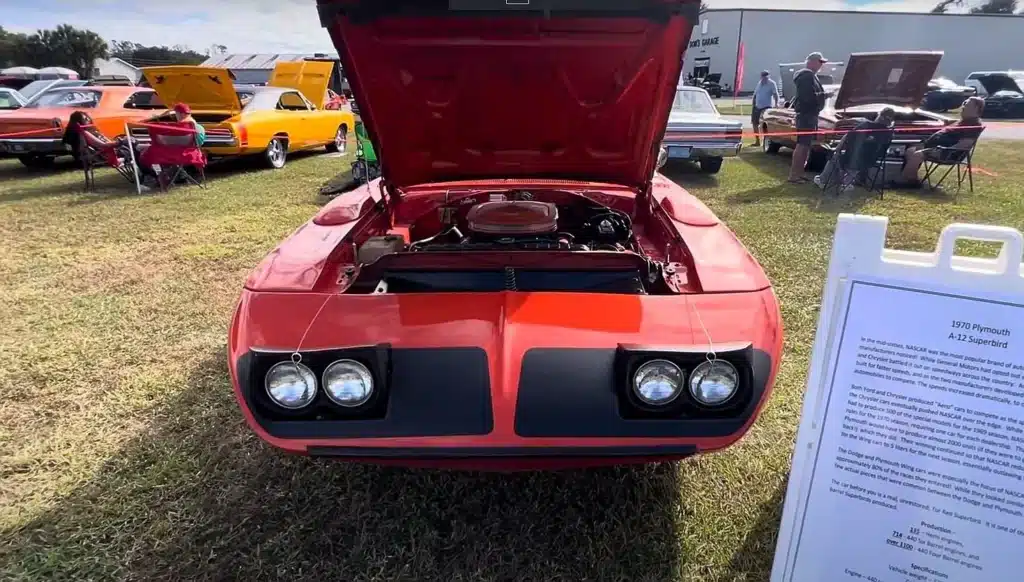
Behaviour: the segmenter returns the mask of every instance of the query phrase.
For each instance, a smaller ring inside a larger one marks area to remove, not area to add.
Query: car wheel
[[[723,162],[723,158],[719,157],[713,158],[703,158],[699,159],[699,164],[702,172],[712,174],[718,173],[720,170]]]
[[[765,154],[776,154],[780,149],[781,145],[775,142],[769,137],[767,136],[768,130],[767,125],[762,125],[762,149]]]
[[[17,156],[19,160],[25,167],[35,169],[47,168],[51,166],[55,158],[53,156],[49,156],[37,154],[30,154],[24,155]]]
[[[287,154],[287,143],[285,139],[280,137],[275,137],[270,140],[264,154],[264,160],[268,167],[275,169],[283,168],[286,162]]]
[[[344,152],[347,150],[347,126],[341,125],[338,129],[335,136],[334,141],[330,143],[326,146],[326,150],[331,153]]]

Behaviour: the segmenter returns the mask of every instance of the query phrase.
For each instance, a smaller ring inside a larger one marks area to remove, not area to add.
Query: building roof
[[[215,67],[231,69],[256,70],[272,70],[277,62],[300,61],[309,57],[318,57],[337,58],[337,54],[311,53],[304,54],[294,53],[272,54],[266,53],[264,54],[234,54],[214,55],[203,62],[201,66]]]
[[[100,63],[104,62],[109,63],[115,63],[136,71],[142,71],[139,68],[119,58],[115,57],[112,57],[108,59],[96,59],[96,67]]]

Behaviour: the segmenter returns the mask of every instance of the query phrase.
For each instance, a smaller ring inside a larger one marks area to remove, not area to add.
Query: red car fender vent
[[[673,200],[671,197],[667,196],[661,200],[661,208],[675,221],[689,226],[702,227],[711,227],[719,225],[720,222],[714,214],[704,205],[696,200],[687,201]]]
[[[323,208],[313,219],[313,223],[320,226],[337,226],[353,222],[371,211],[375,203],[374,199],[363,190],[357,194],[340,196]]]

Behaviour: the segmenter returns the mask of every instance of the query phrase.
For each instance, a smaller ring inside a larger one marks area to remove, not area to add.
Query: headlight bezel
[[[292,363],[293,352],[282,350],[250,350],[250,363],[241,380],[251,412],[262,422],[338,421],[377,420],[385,417],[390,397],[391,371],[391,346],[387,344],[323,350],[301,350],[300,363],[310,369],[316,377],[317,385],[316,396],[312,404],[299,409],[289,409],[276,404],[265,388],[267,374],[275,365]],[[341,360],[352,360],[364,366],[370,373],[374,388],[368,401],[356,407],[346,407],[336,403],[328,397],[323,381],[326,370],[330,365]]]
[[[615,389],[617,393],[619,415],[628,420],[665,420],[669,419],[688,420],[713,420],[735,418],[750,412],[750,407],[755,405],[754,351],[752,345],[746,344],[724,346],[716,351],[715,359],[727,362],[737,371],[739,378],[738,388],[728,400],[717,406],[710,406],[700,403],[691,393],[689,387],[691,374],[702,363],[708,360],[709,352],[686,347],[672,348],[622,344],[617,348],[616,362]],[[640,366],[652,360],[668,360],[682,371],[684,384],[680,395],[666,405],[654,406],[645,403],[637,397],[633,388],[633,379]]]
[[[345,409],[351,410],[366,406],[373,400],[377,391],[376,382],[372,371],[370,367],[357,360],[349,358],[345,358],[334,361],[325,367],[321,376],[321,383],[323,392],[326,398],[334,404]],[[365,397],[353,403],[345,403],[335,397],[328,387],[328,374],[337,366],[345,365],[354,366],[359,371],[365,373],[369,381],[369,389]]]
[[[632,372],[630,378],[630,389],[635,397],[643,406],[658,409],[663,409],[672,405],[686,391],[688,375],[686,371],[673,361],[662,358],[655,358],[644,361],[637,366]],[[655,366],[657,365],[666,366],[672,368],[678,374],[679,380],[679,384],[675,391],[670,398],[662,401],[655,401],[646,397],[642,392],[639,384],[641,372],[646,368]]]
[[[694,367],[689,373],[686,384],[686,390],[695,403],[699,406],[710,409],[719,409],[728,406],[729,402],[739,394],[742,383],[742,377],[738,368],[732,363],[724,359],[714,358],[716,359],[707,359]],[[710,402],[703,399],[697,394],[694,388],[694,382],[699,372],[706,368],[712,369],[716,366],[726,367],[732,372],[735,378],[736,385],[728,397],[718,402]]]
[[[269,367],[263,376],[263,381],[264,391],[271,403],[284,410],[291,412],[296,412],[301,411],[310,407],[316,402],[319,395],[320,387],[315,372],[303,363],[288,360],[278,362]],[[312,383],[312,395],[307,401],[298,406],[288,406],[273,396],[270,384],[271,376],[276,370],[286,370],[290,367],[299,372],[300,376],[307,376]]]

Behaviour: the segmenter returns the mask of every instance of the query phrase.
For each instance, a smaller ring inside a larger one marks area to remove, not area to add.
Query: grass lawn
[[[953,221],[996,223],[1024,229],[1024,144],[987,141],[979,148],[977,163],[993,175],[977,175],[975,194],[888,193],[883,200],[854,196],[822,203],[815,187],[782,185],[788,159],[747,151],[714,178],[676,167],[671,173],[724,218],[765,266],[780,295],[787,335],[786,352],[774,397],[746,439],[727,452],[676,464],[563,473],[494,475],[382,469],[286,456],[263,445],[245,427],[232,394],[226,369],[225,331],[245,273],[279,241],[316,211],[316,189],[348,164],[348,160],[323,156],[296,158],[281,172],[238,168],[216,172],[207,191],[193,188],[136,197],[116,175],[102,176],[100,193],[83,194],[77,170],[29,174],[14,161],[0,161],[0,472],[0,581],[166,580],[662,580],[767,581],[836,213],[859,212],[891,216],[890,246],[922,250],[933,248],[940,228]]]

